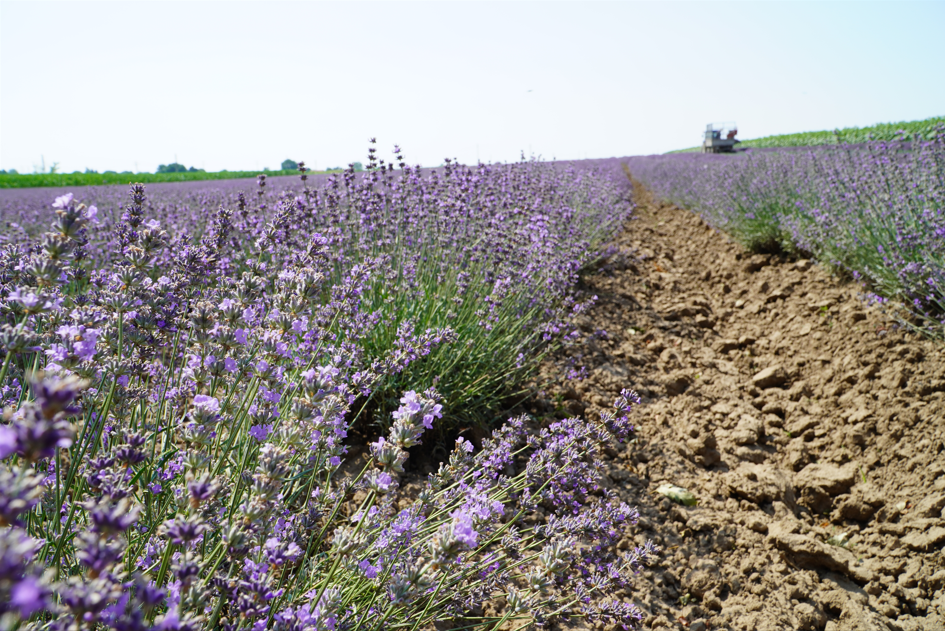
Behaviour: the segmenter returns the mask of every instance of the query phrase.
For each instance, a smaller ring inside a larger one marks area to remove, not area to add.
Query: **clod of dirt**
[[[752,377],[752,382],[754,386],[763,389],[783,386],[788,380],[788,375],[782,367],[779,365],[766,368]]]
[[[747,414],[743,414],[740,418],[735,428],[728,437],[737,445],[752,445],[758,442],[762,438],[764,430],[764,426],[762,422],[756,418]]]
[[[934,526],[926,532],[915,532],[903,537],[902,543],[912,549],[922,551],[929,551],[945,542],[945,527],[939,526]]]
[[[837,497],[839,503],[831,520],[838,522],[848,521],[863,522],[868,522],[876,512],[885,502],[883,495],[875,485],[868,483],[860,483],[853,488],[851,495]]]
[[[842,547],[821,542],[809,536],[794,533],[791,524],[775,523],[769,529],[768,540],[786,555],[793,565],[812,570],[822,569],[841,573],[864,585],[874,579],[874,573],[861,566],[853,553]]]
[[[817,513],[824,513],[830,510],[833,497],[846,492],[851,488],[856,478],[856,463],[850,463],[842,467],[830,464],[822,464],[818,463],[808,465],[795,475],[794,483],[799,492],[801,503]]]
[[[943,516],[942,514],[945,507],[945,493],[939,492],[929,494],[916,505],[912,512],[915,517],[931,518]]]

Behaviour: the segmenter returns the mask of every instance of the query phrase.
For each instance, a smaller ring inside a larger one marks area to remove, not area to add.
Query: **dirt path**
[[[581,326],[587,338],[573,357],[589,369],[588,379],[564,383],[538,403],[537,413],[593,414],[610,403],[622,387],[633,387],[642,395],[636,443],[614,454],[610,476],[614,488],[644,516],[624,547],[649,537],[663,548],[662,563],[642,575],[636,590],[626,595],[648,612],[645,627],[679,629],[945,630],[945,366],[940,348],[905,333],[857,300],[858,286],[836,280],[809,262],[746,254],[691,213],[655,202],[638,186],[638,216],[616,243],[630,257],[613,256],[613,266],[587,278],[586,291],[600,298]],[[698,506],[681,506],[655,493],[663,482],[683,486],[698,496]]]

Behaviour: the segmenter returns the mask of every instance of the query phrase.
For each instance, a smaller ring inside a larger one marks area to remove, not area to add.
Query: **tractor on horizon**
[[[707,125],[703,145],[702,144],[703,153],[731,153],[735,151],[735,144],[741,142],[735,138],[737,131],[737,125],[733,122],[725,122],[721,123],[711,123]]]

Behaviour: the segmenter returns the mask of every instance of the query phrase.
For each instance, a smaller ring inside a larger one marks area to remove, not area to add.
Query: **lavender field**
[[[3,361],[0,371],[0,626],[5,629],[420,629],[439,621],[479,629],[572,616],[636,626],[643,617],[633,605],[600,597],[625,586],[655,549],[650,545],[618,553],[613,544],[637,513],[599,488],[601,445],[628,438],[634,394],[626,391],[598,421],[567,419],[539,429],[523,416],[498,425],[508,400],[520,397],[543,355],[572,336],[571,320],[586,307],[571,294],[576,280],[630,215],[629,186],[617,161],[570,164],[457,165],[427,171],[378,159],[372,146],[367,173],[249,183],[197,183],[56,191],[38,189],[3,193],[0,267]],[[451,440],[438,471],[409,496],[399,488],[409,458],[442,443]],[[501,615],[482,612],[482,602],[505,602]],[[548,519],[526,521],[538,510]]]
[[[598,419],[572,418],[544,424],[506,413],[534,390],[538,366],[556,349],[579,339],[573,322],[593,304],[574,293],[582,272],[609,256],[607,246],[633,213],[625,168],[659,196],[692,209],[754,251],[797,251],[864,280],[874,296],[915,327],[942,334],[945,135],[924,142],[748,152],[732,156],[686,154],[568,163],[410,167],[397,147],[390,163],[370,148],[367,172],[236,181],[0,191],[0,300],[3,353],[0,382],[0,624],[4,629],[233,630],[391,629],[524,627],[569,617],[639,628],[644,614],[627,600],[609,597],[632,588],[632,578],[657,550],[651,543],[622,552],[615,547],[638,513],[601,486],[603,448],[629,437],[636,394],[626,389]],[[440,467],[421,479],[417,460]]]
[[[864,282],[872,299],[887,306],[905,323],[937,337],[943,336],[945,303],[945,128],[930,139],[912,143],[876,142],[848,146],[795,149],[753,150],[733,155],[680,154],[631,158],[627,163],[632,174],[661,197],[701,214],[711,225],[726,232],[748,249],[758,251],[795,251],[812,257],[835,270],[841,270]]]

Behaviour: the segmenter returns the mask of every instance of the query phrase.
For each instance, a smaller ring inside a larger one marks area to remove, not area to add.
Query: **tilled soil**
[[[588,378],[560,383],[535,405],[537,414],[593,415],[610,404],[623,387],[637,389],[644,401],[636,409],[636,440],[612,456],[608,483],[643,516],[620,546],[629,548],[650,538],[662,548],[661,561],[641,574],[634,591],[613,596],[633,601],[646,612],[645,627],[670,629],[945,630],[945,364],[940,347],[901,329],[858,299],[859,285],[832,277],[810,261],[746,253],[692,213],[656,201],[637,183],[638,213],[615,243],[620,250],[598,272],[586,278],[583,290],[600,298],[580,324],[587,339],[570,350],[570,358],[588,369]],[[655,491],[664,482],[686,488],[699,499],[695,507],[678,504]]]

